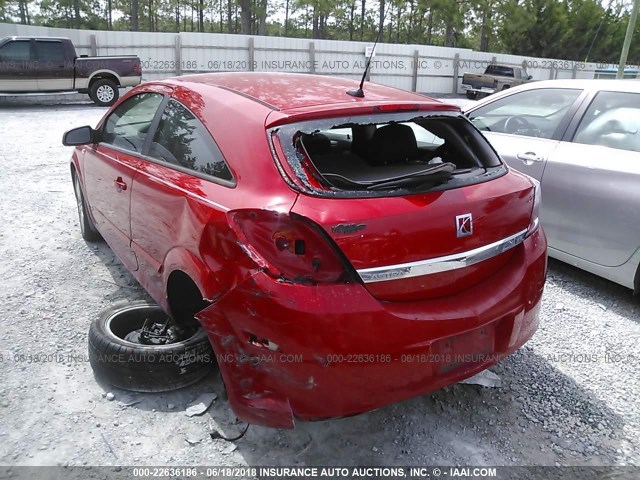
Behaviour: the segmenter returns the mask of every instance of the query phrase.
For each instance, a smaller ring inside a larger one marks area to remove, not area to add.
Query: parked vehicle
[[[142,85],[132,90],[106,114],[96,129],[81,127],[65,133],[63,144],[77,146],[70,162],[83,236],[90,241],[102,236],[153,298],[181,325],[197,318],[209,336],[234,412],[247,422],[291,429],[295,419],[310,420],[356,414],[427,392],[478,373],[523,345],[535,332],[546,273],[546,239],[538,224],[538,183],[506,167],[458,107],[388,87],[367,83],[363,99],[346,94],[356,82],[312,75],[251,73],[229,73],[186,76]],[[111,334],[121,338],[130,334],[123,327]]]
[[[527,73],[523,68],[491,64],[486,67],[484,74],[464,73],[461,87],[466,93],[467,98],[474,99],[485,96],[531,81],[533,77]]]
[[[471,120],[485,135],[500,155],[510,166],[539,180],[542,187],[542,223],[548,236],[550,256],[640,292],[640,130],[640,83],[626,80],[551,80],[521,86],[469,106],[466,113]]]
[[[6,37],[0,40],[0,93],[11,94],[71,92],[87,93],[96,104],[103,106],[113,105],[119,96],[118,88],[138,85],[141,80],[141,66],[139,58],[135,55],[119,56],[103,56],[89,57],[77,55],[73,43],[68,38],[46,37]]]

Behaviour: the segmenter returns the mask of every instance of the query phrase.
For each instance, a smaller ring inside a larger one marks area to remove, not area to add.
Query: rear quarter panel
[[[168,278],[173,271],[180,270],[188,274],[206,298],[211,299],[221,296],[246,276],[246,256],[238,246],[237,240],[228,225],[226,215],[229,210],[244,208],[262,208],[286,212],[291,209],[297,194],[288,188],[278,171],[268,145],[264,125],[265,107],[225,91],[216,92],[198,85],[192,85],[193,89],[176,86],[172,96],[190,109],[197,116],[212,135],[233,173],[236,185],[232,187],[174,169],[167,165],[148,160],[143,162],[136,176],[132,193],[131,210],[132,247],[136,253],[140,266],[140,281],[155,300],[167,308],[166,290]]]

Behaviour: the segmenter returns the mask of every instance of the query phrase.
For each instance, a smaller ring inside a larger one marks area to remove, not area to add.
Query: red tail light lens
[[[140,63],[134,63],[133,66],[133,72],[138,75],[141,75],[142,72],[141,65]]]
[[[352,282],[351,268],[343,258],[331,239],[314,223],[302,216],[265,210],[248,209],[228,211],[229,224],[236,234],[242,247],[249,256],[272,277],[288,281],[307,284],[348,283]]]

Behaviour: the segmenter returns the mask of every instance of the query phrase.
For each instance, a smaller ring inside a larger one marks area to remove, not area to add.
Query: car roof
[[[230,72],[228,73],[213,73],[189,75],[168,79],[167,82],[181,85],[196,84],[220,88],[230,91],[275,110],[288,110],[308,107],[344,104],[365,104],[371,102],[413,102],[425,105],[431,104],[440,111],[445,104],[432,98],[391,87],[365,82],[363,89],[365,94],[365,98],[359,98],[348,95],[347,90],[358,88],[359,81],[340,78],[310,74],[259,72]],[[451,105],[451,110],[460,110],[455,106]]]
[[[594,91],[602,91],[600,90],[640,93],[640,80],[636,79],[558,79],[554,80],[547,80],[531,82],[515,87],[519,90],[525,90],[541,88],[576,88]]]
[[[15,40],[43,40],[62,41],[66,41],[70,39],[66,37],[43,36],[41,35],[39,36],[13,36],[5,37],[1,39],[0,40],[8,39]]]

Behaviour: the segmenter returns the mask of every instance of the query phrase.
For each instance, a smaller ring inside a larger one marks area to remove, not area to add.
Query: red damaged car
[[[539,187],[536,181],[508,168],[456,106],[392,88],[367,83],[362,98],[346,93],[357,84],[349,80],[298,74],[226,73],[188,76],[139,85],[112,107],[95,130],[85,126],[65,133],[65,145],[76,145],[71,166],[84,238],[92,240],[102,236],[126,266],[171,319],[132,327],[112,316],[102,322],[110,338],[160,348],[198,336],[210,340],[232,407],[238,417],[248,422],[277,427],[293,427],[294,419],[311,420],[356,414],[428,392],[476,374],[522,346],[535,332],[546,273],[546,239],[538,223]]]

